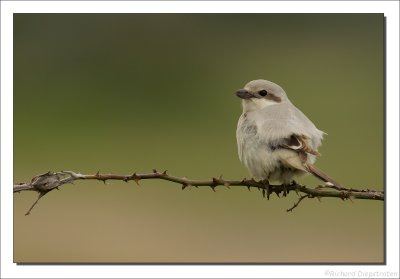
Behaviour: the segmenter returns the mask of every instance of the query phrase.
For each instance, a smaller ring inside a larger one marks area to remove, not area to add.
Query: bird
[[[249,171],[253,178],[260,179],[268,184],[270,180],[277,181],[286,186],[296,183],[294,179],[306,174],[311,174],[328,185],[342,187],[339,183],[314,165],[315,159],[321,155],[318,151],[325,133],[317,128],[310,119],[289,100],[286,93],[282,87],[275,83],[267,80],[258,79],[248,82],[243,89],[236,90],[235,95],[242,99],[242,113],[238,121],[236,135],[239,159]]]

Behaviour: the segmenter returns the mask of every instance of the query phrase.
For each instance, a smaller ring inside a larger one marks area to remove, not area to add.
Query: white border
[[[1,277],[14,278],[83,278],[87,277],[96,278],[161,277],[170,278],[201,277],[260,278],[264,277],[282,278],[286,277],[311,278],[337,277],[328,275],[326,271],[336,271],[340,278],[340,272],[352,272],[361,270],[365,272],[396,272],[399,276],[399,189],[394,186],[399,185],[398,173],[399,167],[399,31],[399,1],[331,1],[327,2],[307,1],[270,1],[266,2],[256,1],[241,2],[237,1],[176,2],[162,1],[157,2],[97,1],[59,1],[30,1],[8,2],[1,1],[1,225],[2,229],[1,246]],[[13,131],[12,58],[12,39],[13,13],[40,13],[145,13],[150,12],[167,13],[171,12],[188,13],[299,13],[384,13],[387,18],[387,147],[387,170],[388,174],[387,183],[391,185],[390,194],[387,198],[387,266],[381,266],[263,266],[134,266],[112,266],[108,265],[82,266],[18,266],[14,264],[12,255],[13,243],[12,239],[13,213],[12,203],[13,195],[11,188],[13,181],[12,173],[13,157]]]

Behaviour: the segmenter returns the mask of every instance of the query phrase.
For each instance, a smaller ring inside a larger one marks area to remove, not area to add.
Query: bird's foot
[[[298,184],[294,181],[293,181],[289,184],[284,183],[281,185],[282,187],[283,196],[285,197],[289,194],[289,190],[288,186],[294,185]]]
[[[288,191],[287,186],[287,184],[282,184],[283,188],[283,196],[286,197],[288,192],[286,191]]]
[[[263,188],[262,189],[263,194],[264,198],[266,196],[269,201],[269,198],[272,191],[272,187],[269,182],[268,179],[263,179],[265,180],[261,180],[260,183],[261,183]]]

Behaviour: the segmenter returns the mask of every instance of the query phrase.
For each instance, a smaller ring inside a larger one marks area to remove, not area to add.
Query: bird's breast
[[[241,117],[239,120],[237,130],[237,141],[239,158],[242,163],[246,166],[254,177],[262,178],[266,178],[272,170],[273,171],[279,164],[279,162],[275,156],[270,146],[263,140],[259,136],[255,123],[245,117]]]

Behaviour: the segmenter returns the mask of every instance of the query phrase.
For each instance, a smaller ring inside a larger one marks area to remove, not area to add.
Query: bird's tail
[[[336,186],[340,188],[343,188],[343,186],[339,183],[333,179],[329,177],[329,176],[312,164],[306,163],[306,166],[309,172],[321,180],[325,182],[329,182]]]

